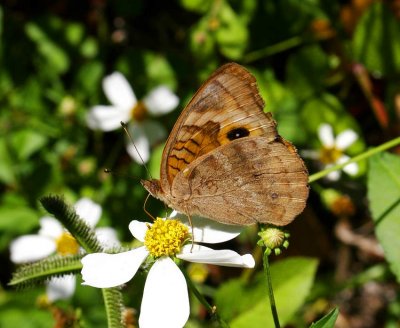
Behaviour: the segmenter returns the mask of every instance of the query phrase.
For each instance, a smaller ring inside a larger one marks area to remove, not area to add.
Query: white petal
[[[176,108],[179,103],[179,99],[168,87],[164,86],[159,86],[151,91],[144,99],[143,101],[146,107],[151,114],[155,116],[165,114],[170,112]]]
[[[336,140],[336,147],[341,150],[345,150],[346,149],[350,146],[358,139],[358,135],[352,130],[348,129],[349,130],[346,130],[337,135]]]
[[[181,253],[177,255],[177,258],[191,262],[212,264],[216,265],[225,266],[236,267],[253,268],[255,264],[254,258],[249,254],[243,255],[243,256],[231,250],[214,250],[204,246],[198,245],[194,245],[193,250],[191,249],[193,245],[189,244],[184,246]]]
[[[356,163],[350,163],[343,168],[343,171],[350,175],[356,175],[358,172],[358,164]],[[346,155],[343,155],[339,158],[338,163],[338,164],[342,164],[350,160],[350,157]]]
[[[147,233],[148,227],[147,225],[149,224],[152,225],[149,223],[143,222],[135,220],[132,220],[129,225],[129,229],[133,236],[138,240],[142,242],[144,242],[146,231]]]
[[[129,132],[133,140],[134,144],[132,142],[127,136],[126,140],[126,144],[127,144],[126,148],[128,153],[137,163],[141,164],[145,163],[149,160],[150,154],[150,144],[146,134],[142,126],[134,122],[128,126]],[[138,151],[141,155],[139,157]]]
[[[213,243],[218,243],[227,241],[232,239],[238,236],[244,228],[243,226],[233,225],[228,225],[217,222],[203,217],[197,216],[193,216],[192,221],[194,232],[194,242]],[[179,214],[174,218],[178,219],[189,227],[189,231],[191,232],[191,227],[187,215]]]
[[[185,279],[181,271],[170,258],[166,257],[156,261],[149,272],[145,284],[139,320],[139,326],[142,328],[152,328],[156,327],[171,328],[179,328],[184,326],[188,319],[190,310],[187,287]]]
[[[41,227],[38,233],[40,235],[56,239],[62,235],[65,230],[59,221],[51,217],[43,217],[38,221],[40,221],[40,225]]]
[[[119,107],[98,105],[91,108],[91,110],[87,113],[86,118],[86,123],[90,129],[96,130],[107,131],[105,132],[115,130],[121,128],[120,122],[128,122],[131,118],[131,108],[127,108]]]
[[[340,170],[336,170],[336,171],[331,172],[325,176],[326,179],[331,181],[335,181],[339,180],[340,176],[341,176],[341,172]],[[328,168],[332,166],[333,165],[330,165],[326,166],[326,168]]]
[[[356,164],[358,163],[351,163],[347,165],[343,168],[343,171],[350,175],[356,175],[358,173],[359,169],[358,165]]]
[[[118,107],[131,109],[136,105],[137,101],[136,97],[129,83],[126,78],[120,72],[115,72],[108,76],[103,79],[103,90],[111,104]]]
[[[45,258],[50,255],[56,251],[56,246],[55,241],[51,238],[45,236],[37,235],[26,235],[15,239],[11,242],[10,247],[10,253],[11,261],[18,264],[28,262],[36,261]]]
[[[321,124],[319,127],[318,132],[319,138],[324,147],[333,147],[335,142],[332,126],[328,124]]]
[[[98,222],[100,218],[102,211],[102,209],[100,205],[92,201],[91,199],[87,198],[82,198],[76,202],[74,208],[75,206],[76,213],[83,219],[84,219],[89,226],[94,227]]]
[[[60,299],[68,299],[74,294],[76,286],[76,277],[73,275],[66,275],[68,276],[53,278],[47,283],[46,292],[49,302],[53,302]]]
[[[101,244],[108,249],[116,248],[120,246],[120,243],[118,239],[116,231],[112,228],[108,227],[98,227],[100,228],[96,228],[95,232],[98,239]]]
[[[132,279],[132,278],[136,273],[138,269],[148,255],[148,251],[143,247],[140,247],[133,250],[117,254],[95,253],[84,256],[81,261],[83,265],[81,273],[84,282],[82,284],[100,288],[108,288],[117,286],[123,284]]]

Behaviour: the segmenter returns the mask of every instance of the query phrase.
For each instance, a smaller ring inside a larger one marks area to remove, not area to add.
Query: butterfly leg
[[[185,208],[185,213],[188,218],[190,226],[191,226],[191,236],[192,234],[191,240],[192,244],[190,252],[194,251],[193,250],[194,244],[194,229],[191,216],[187,210],[187,208]]]
[[[144,202],[143,207],[144,212],[154,221],[156,220],[151,214],[151,213],[147,211],[146,206],[148,200],[151,194],[149,192]]]

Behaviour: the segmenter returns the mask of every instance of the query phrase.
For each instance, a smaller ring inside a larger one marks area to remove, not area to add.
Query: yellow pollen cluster
[[[136,103],[136,104],[132,109],[131,113],[132,113],[131,115],[134,121],[140,122],[144,120],[146,118],[147,114],[147,109],[143,102],[140,101]]]
[[[320,152],[320,161],[325,164],[332,164],[337,162],[339,158],[343,155],[342,151],[336,148],[337,147],[332,147],[326,148],[328,147],[323,147]]]
[[[178,253],[179,253],[182,246],[185,241],[189,236],[189,229],[179,221],[171,219],[165,220],[157,218],[153,225],[147,230],[145,237],[144,244],[145,246],[152,256],[156,257],[167,256],[173,256]]]
[[[80,246],[79,245],[75,238],[69,233],[68,232],[64,232],[56,241],[56,245],[57,253],[61,255],[69,255],[78,254]]]

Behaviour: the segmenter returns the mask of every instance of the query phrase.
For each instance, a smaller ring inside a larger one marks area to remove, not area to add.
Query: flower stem
[[[194,284],[191,279],[183,269],[182,271],[190,289],[194,294],[200,302],[206,309],[214,318],[214,319],[218,321],[220,327],[226,328],[230,326],[221,318],[220,317],[216,311],[216,307],[209,304],[207,300],[205,298],[199,291]]]
[[[268,256],[269,256],[266,251],[264,252],[263,261],[264,271],[267,277],[267,283],[268,287],[270,304],[274,322],[275,326],[275,328],[280,328],[279,318],[278,315],[275,302],[273,290],[272,285],[271,276],[270,272]]]
[[[342,169],[342,168],[351,163],[357,162],[365,159],[383,151],[393,147],[400,144],[400,137],[393,139],[377,147],[371,149],[367,151],[352,158],[346,162],[341,164],[335,165],[329,168],[311,175],[310,175],[309,179],[309,183],[311,183],[321,178],[334,171]]]
[[[249,63],[260,59],[269,56],[273,55],[277,53],[282,52],[297,46],[303,43],[304,39],[300,36],[296,36],[280,42],[262,49],[256,50],[245,55],[243,59],[244,64],[245,63]]]
[[[123,309],[122,296],[121,292],[116,288],[103,288],[102,291],[103,297],[106,313],[107,318],[108,328],[122,328],[126,326],[123,324],[122,311]]]

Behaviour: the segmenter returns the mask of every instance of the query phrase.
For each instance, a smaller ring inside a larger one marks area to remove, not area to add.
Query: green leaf
[[[37,151],[41,149],[47,142],[47,137],[35,131],[29,129],[25,129],[20,131],[14,132],[11,137],[11,142],[14,151],[19,161],[23,161],[29,158],[33,154]]]
[[[98,55],[99,47],[96,39],[91,37],[87,37],[82,43],[80,47],[80,51],[83,57],[88,58],[93,58]]]
[[[46,311],[34,305],[38,298],[40,290],[36,289],[27,290],[23,292],[13,291],[9,291],[5,292],[3,288],[1,295],[0,310],[0,327],[16,327],[33,328],[50,327],[54,326],[54,318],[52,315],[51,311]]]
[[[386,258],[392,270],[400,283],[400,237],[400,178],[399,174],[400,170],[400,157],[387,153],[382,153],[369,159],[368,186],[368,197],[372,214],[376,227],[376,235],[384,250]]]
[[[65,26],[65,30],[64,31],[66,40],[72,45],[77,46],[81,43],[85,32],[84,29],[83,25],[79,23],[70,23]]]
[[[329,68],[329,62],[328,57],[319,45],[310,45],[312,46],[303,47],[300,51],[296,52],[290,57],[287,68],[288,83],[293,92],[297,95],[299,99],[306,99],[324,89],[324,84]]]
[[[305,134],[303,129],[297,129],[302,124],[298,109],[299,107],[299,103],[297,97],[283,84],[276,79],[272,71],[268,70],[262,76],[256,73],[255,74],[261,94],[266,104],[265,109],[266,112],[272,112],[274,118],[278,123],[278,130],[280,135],[296,144],[301,143],[305,143],[307,140],[307,135]]]
[[[82,97],[88,94],[93,94],[98,92],[100,88],[100,82],[102,77],[104,73],[104,69],[103,64],[98,61],[93,60],[87,63],[80,68],[76,75],[76,83],[78,90],[78,92],[82,93]]]
[[[203,13],[207,12],[211,8],[213,1],[209,0],[180,0],[180,3],[182,7],[189,11],[192,11],[198,13]]]
[[[355,30],[352,44],[355,60],[360,62],[366,66],[372,72],[379,75],[392,75],[400,71],[400,24],[393,11],[383,2],[374,2],[365,12],[361,18]]]
[[[175,73],[167,59],[165,57],[155,54],[151,52],[147,52],[144,56],[145,67],[147,72],[146,72],[149,79],[148,90],[149,92],[153,88],[158,86],[161,84],[169,86],[173,91],[176,87],[177,82],[176,81]]]
[[[221,6],[218,17],[220,25],[216,31],[215,36],[221,52],[223,55],[230,59],[236,60],[241,58],[247,46],[248,40],[248,32],[247,27],[244,23],[236,14],[228,4],[225,3]]]
[[[190,48],[193,55],[198,58],[201,59],[212,57],[215,51],[215,39],[212,34],[209,30],[209,16],[205,16],[197,22],[198,23],[193,26],[190,32]]]
[[[0,181],[6,184],[15,184],[16,182],[16,178],[14,170],[14,166],[11,155],[10,155],[6,142],[5,138],[0,138],[0,159],[1,157],[0,164]]]
[[[51,67],[55,72],[59,73],[63,73],[69,69],[70,63],[69,59],[65,51],[48,37],[44,31],[36,24],[31,22],[26,24],[25,29],[26,33],[31,40],[37,45],[39,53],[42,55],[47,65]]]
[[[241,279],[232,280],[222,286],[216,294],[216,302],[217,308],[223,318],[227,320],[231,320],[230,326],[233,328],[244,327],[273,327],[273,321],[269,303],[265,274],[261,274],[250,284],[245,284]],[[309,292],[314,278],[318,262],[314,259],[297,257],[283,260],[273,264],[271,268],[272,281],[279,317],[282,324],[288,321],[304,302],[305,298]]]
[[[309,327],[312,328],[334,328],[339,312],[340,311],[336,308],[329,313],[315,323],[314,323]]]
[[[38,224],[38,217],[37,212],[27,207],[22,206],[9,206],[8,205],[0,207],[0,231],[3,232],[7,231],[16,234],[26,233]]]

